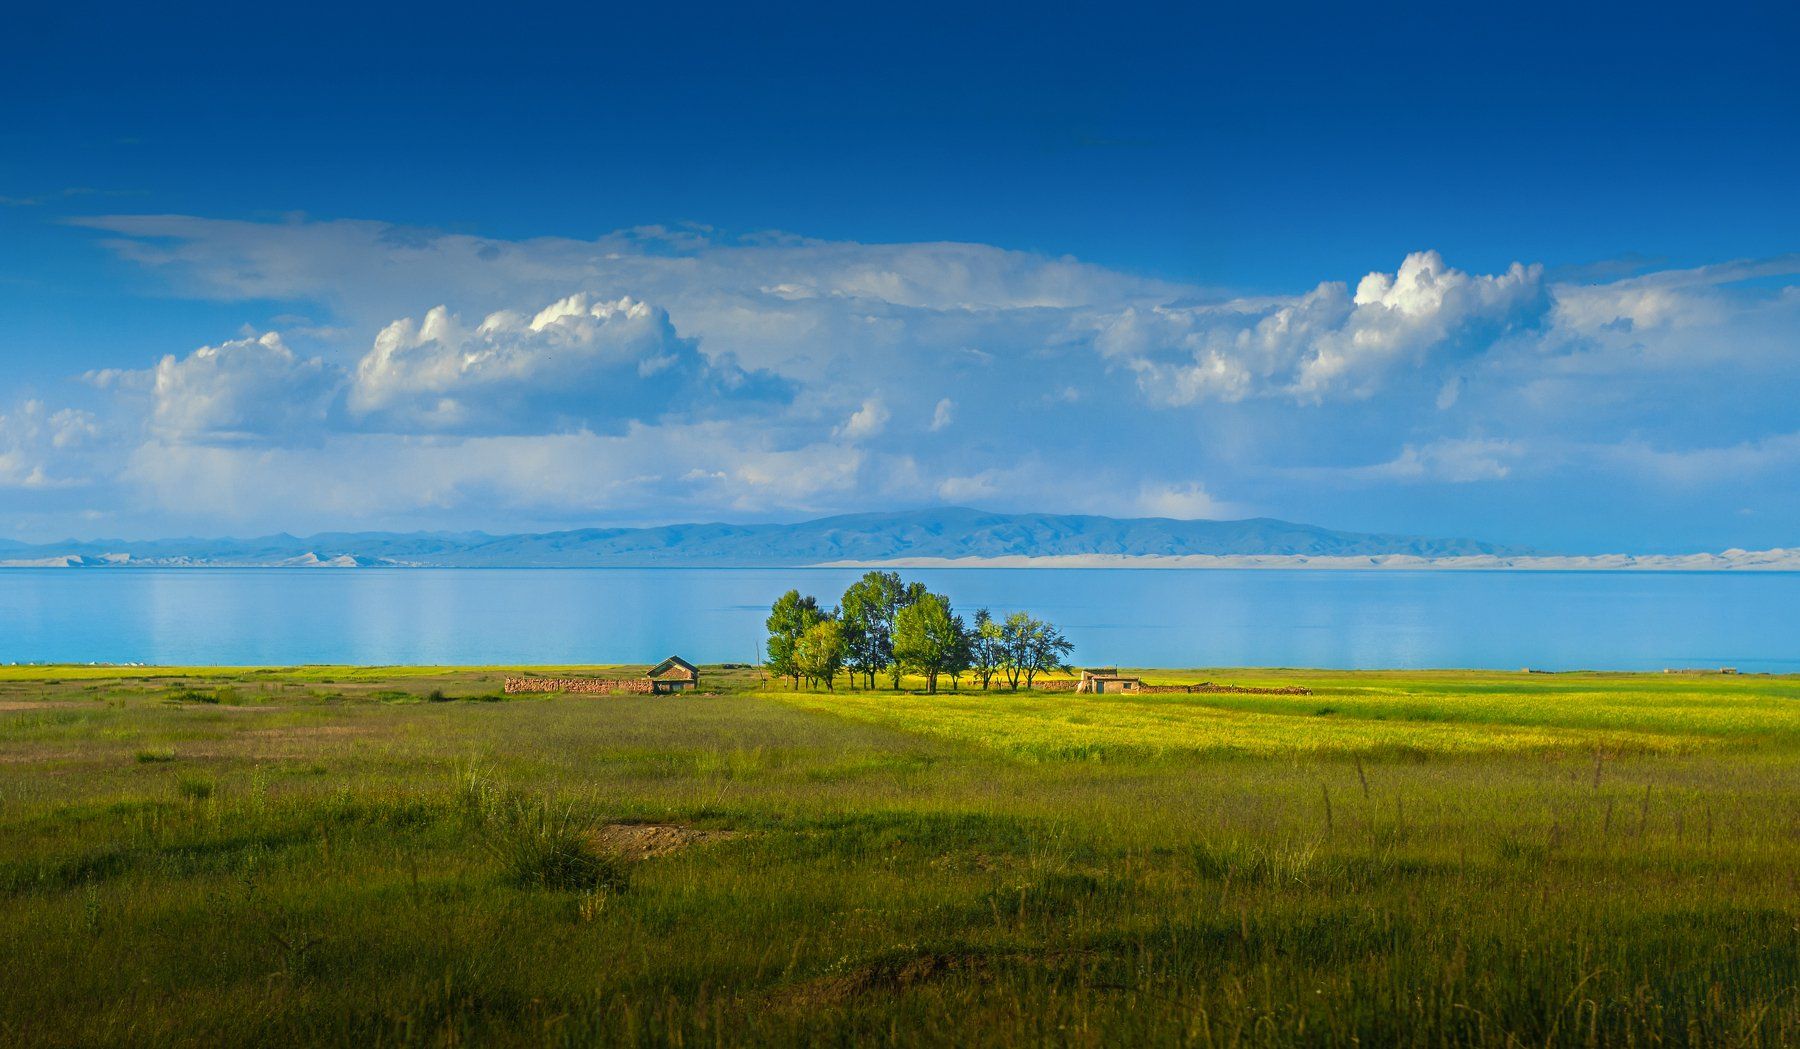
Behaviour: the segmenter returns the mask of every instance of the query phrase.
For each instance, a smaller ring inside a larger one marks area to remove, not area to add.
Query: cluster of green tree
[[[897,573],[871,571],[849,587],[838,606],[826,611],[815,598],[791,589],[774,602],[768,620],[767,667],[774,676],[833,688],[840,673],[872,690],[879,675],[898,688],[903,673],[923,675],[929,692],[936,692],[941,678],[948,678],[954,690],[968,674],[985,690],[1000,681],[1014,690],[1031,687],[1037,675],[1067,669],[1066,658],[1074,646],[1052,625],[1018,611],[996,621],[986,608],[976,611],[972,624],[954,611],[948,597],[929,592],[921,582],[904,582]]]

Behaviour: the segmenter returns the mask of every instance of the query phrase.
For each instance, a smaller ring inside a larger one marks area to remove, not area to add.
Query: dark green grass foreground
[[[954,697],[955,715],[934,722],[929,697],[789,695],[707,675],[725,694],[687,697],[536,697],[498,703],[496,672],[331,669],[201,672],[0,668],[0,1044],[614,1044],[1779,1045],[1800,1043],[1800,680],[1776,678],[1206,672],[1206,678],[1309,683],[1314,696]]]

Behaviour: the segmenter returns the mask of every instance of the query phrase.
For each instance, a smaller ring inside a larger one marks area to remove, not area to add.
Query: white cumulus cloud
[[[276,332],[200,348],[184,357],[166,354],[155,367],[151,379],[151,427],[165,438],[230,442],[288,436],[320,428],[341,380],[339,372],[318,358],[302,359],[289,349]]]
[[[879,398],[870,398],[864,400],[859,408],[849,416],[836,432],[849,441],[863,440],[879,435],[886,427],[892,414]]]
[[[1536,320],[1546,308],[1540,267],[1515,264],[1501,275],[1473,276],[1448,266],[1437,252],[1408,254],[1394,274],[1375,272],[1361,279],[1353,296],[1342,283],[1327,282],[1296,298],[1189,307],[1132,308],[1100,319],[1095,343],[1104,355],[1136,372],[1145,395],[1153,402],[1173,407],[1203,401],[1236,402],[1252,396],[1282,396],[1305,402],[1372,395],[1392,371],[1465,351],[1479,352],[1505,331]]]
[[[704,410],[713,398],[770,393],[771,387],[740,370],[729,358],[709,362],[689,339],[680,338],[666,311],[628,297],[610,301],[578,293],[552,303],[530,316],[512,311],[495,311],[471,329],[445,307],[433,308],[419,323],[407,318],[387,324],[356,368],[347,403],[351,413],[376,428],[400,432],[545,432],[575,425],[617,430],[627,420],[653,418],[672,409]]]

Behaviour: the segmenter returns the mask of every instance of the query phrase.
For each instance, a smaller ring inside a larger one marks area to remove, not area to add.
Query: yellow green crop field
[[[1518,752],[1612,754],[1674,752],[1721,746],[1758,746],[1795,728],[1791,702],[1750,695],[1706,706],[1660,705],[1655,697],[1596,690],[1508,707],[1503,700],[1356,686],[1323,689],[1311,696],[1186,695],[1182,694],[1074,696],[1065,693],[900,695],[850,692],[771,695],[801,709],[977,744],[1017,757],[1100,760],[1130,756],[1395,754],[1460,755]]]

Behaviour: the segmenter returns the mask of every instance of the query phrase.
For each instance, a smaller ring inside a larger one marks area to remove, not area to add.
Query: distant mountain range
[[[1470,540],[1346,532],[1264,518],[1234,521],[1125,519],[1080,515],[990,513],[961,507],[899,512],[844,515],[791,524],[690,524],[640,528],[595,528],[537,534],[497,535],[475,532],[281,534],[247,539],[108,540],[34,544],[0,541],[0,564],[83,567],[182,566],[358,567],[382,566],[501,567],[785,566],[877,562],[920,558],[948,560],[1061,557],[1157,558],[1212,556],[1360,557],[1394,555],[1428,558],[1519,555],[1531,552]]]
[[[899,567],[1394,568],[1577,570],[1800,570],[1800,549],[1671,555],[1558,555],[1472,540],[1347,532],[1265,518],[1233,521],[1113,518],[1083,515],[999,514],[960,507],[900,512],[844,515],[791,524],[697,524],[508,535],[466,532],[284,534],[247,539],[110,540],[33,544],[0,540],[0,567],[134,568],[139,567],[401,568],[406,567],[716,567],[885,565]]]

